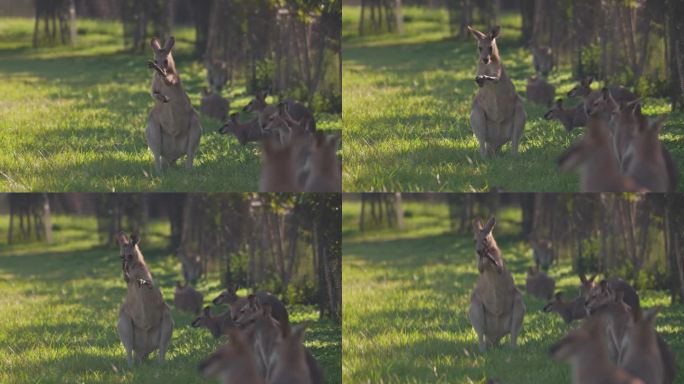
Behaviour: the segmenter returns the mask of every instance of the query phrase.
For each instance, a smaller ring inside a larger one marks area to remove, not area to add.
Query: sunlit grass
[[[344,160],[344,189],[349,191],[485,191],[496,187],[509,191],[578,191],[577,175],[559,172],[556,166],[557,156],[582,134],[580,129],[568,134],[558,122],[548,122],[542,118],[547,108],[525,101],[527,119],[519,156],[514,159],[510,154],[510,145],[505,146],[501,156],[484,161],[480,159],[478,144],[470,128],[469,117],[473,98],[478,90],[474,80],[476,53],[474,40],[456,41],[450,34],[446,10],[406,7],[405,12],[405,33],[358,36],[359,8],[345,6],[343,10],[344,67],[343,71]],[[524,97],[526,78],[533,74],[531,54],[519,43],[520,18],[515,14],[503,14],[501,36],[498,41],[503,63],[519,94]],[[684,113],[670,115],[660,137],[678,163],[680,169],[684,169]],[[568,67],[564,66],[552,73],[549,80],[557,88],[556,97],[563,97],[576,84]],[[651,115],[669,113],[669,106],[665,99],[644,99],[644,112]]]

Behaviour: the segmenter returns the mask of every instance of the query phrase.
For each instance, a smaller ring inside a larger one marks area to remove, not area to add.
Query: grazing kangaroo
[[[493,236],[492,231],[496,221],[492,216],[484,227],[479,219],[474,222],[475,237],[478,269],[480,274],[472,295],[469,312],[471,322],[478,336],[480,350],[484,352],[488,346],[496,346],[502,337],[510,333],[512,347],[516,346],[518,336],[521,330],[525,309],[521,294],[515,286],[511,273],[505,268],[501,253]]]
[[[223,384],[265,384],[264,379],[258,373],[253,356],[252,348],[249,342],[238,329],[232,328],[229,332],[230,343],[227,343],[216,351],[210,356],[199,364],[199,370],[204,377],[215,378],[220,378]]]
[[[580,295],[584,298],[585,302],[593,300],[596,300],[601,297],[606,298],[606,288],[610,288],[613,292],[622,292],[624,302],[633,310],[640,308],[640,299],[635,289],[630,284],[623,280],[615,277],[609,277],[597,284],[595,281],[597,275],[588,278],[583,274],[579,274],[580,284]]]
[[[186,283],[184,287],[179,280],[176,285],[174,296],[174,304],[178,309],[194,313],[199,313],[202,308],[204,296]]]
[[[557,292],[551,301],[548,302],[543,308],[543,312],[555,312],[559,314],[566,324],[568,324],[575,320],[586,318],[587,314],[585,307],[585,303],[584,298],[580,296],[569,302],[564,301],[561,292]]]
[[[561,170],[566,171],[578,170],[580,174],[580,188],[582,192],[607,192],[644,191],[632,179],[621,174],[618,167],[617,161],[611,149],[610,141],[607,123],[600,118],[590,117],[587,126],[587,130],[584,136],[558,157],[558,165]]]
[[[183,88],[171,52],[175,42],[174,38],[170,37],[162,48],[157,38],[151,40],[151,47],[154,53],[154,59],[148,62],[149,67],[155,70],[152,81],[152,96],[156,103],[149,114],[146,130],[146,137],[148,145],[154,156],[157,172],[162,170],[162,161],[165,166],[173,165],[181,156],[186,155],[186,168],[192,168],[194,159],[199,144],[202,129],[197,114],[193,108],[188,97]]]
[[[159,361],[163,363],[173,332],[174,324],[169,307],[164,301],[160,290],[155,284],[138,246],[139,238],[136,234],[128,237],[122,232],[117,237],[120,247],[124,275],[124,279],[127,283],[127,295],[120,309],[117,328],[120,339],[127,353],[128,366],[132,367],[134,363],[134,352],[136,361],[143,362],[153,350],[159,349]]]
[[[611,362],[604,341],[603,324],[599,318],[588,318],[581,327],[570,332],[561,340],[550,348],[550,355],[556,360],[568,362],[572,367],[572,384],[646,384],[641,380],[634,377]]]
[[[194,319],[191,324],[192,328],[206,327],[214,338],[219,338],[223,335],[228,334],[231,329],[236,327],[232,319],[230,311],[221,314],[213,317],[209,306],[206,306],[201,315]]]
[[[306,351],[303,344],[304,338],[305,324],[300,325],[290,328],[289,324],[281,324],[281,336],[277,342],[269,363],[270,368],[268,378],[268,384],[314,384],[309,366],[307,362]]]
[[[631,317],[631,309],[623,300],[623,292],[613,292],[606,284],[602,289],[602,295],[590,298],[585,304],[588,313],[592,316],[596,316],[600,317],[604,324],[609,357],[614,363],[618,363],[622,347],[622,340],[626,333]]]
[[[659,384],[666,383],[665,379],[664,364],[658,344],[657,335],[654,326],[658,308],[643,311],[639,310],[635,311],[633,317],[633,323],[629,328],[626,337],[622,339],[623,354],[621,355],[619,365],[626,371],[633,375],[642,379],[646,384]],[[668,383],[672,383],[672,377]]]
[[[262,129],[269,121],[271,116],[278,113],[278,106],[270,105],[266,102],[267,92],[257,91],[254,98],[243,108],[243,111],[248,112],[259,112],[259,119]],[[302,104],[292,100],[283,101],[287,106],[289,114],[295,122],[305,120],[309,121],[307,127],[311,133],[316,133],[316,124],[315,119],[311,111]]]
[[[241,297],[237,295],[237,290],[240,288],[236,285],[230,285],[213,300],[214,305],[228,304],[234,321],[237,320],[241,310],[249,304],[249,297]],[[271,316],[281,323],[289,323],[289,317],[287,309],[281,301],[274,295],[268,292],[259,291],[253,294],[259,301],[262,305],[271,305]]]
[[[505,143],[512,141],[512,154],[517,155],[520,141],[526,120],[526,113],[521,99],[517,94],[512,82],[505,71],[500,58],[496,40],[500,30],[497,25],[488,36],[468,26],[469,30],[478,41],[478,51],[479,51],[476,80],[479,89],[473,101],[470,118],[471,127],[479,143],[481,157],[485,158],[498,152]]]
[[[258,119],[254,119],[246,123],[240,123],[238,113],[234,113],[230,115],[230,120],[217,131],[221,134],[226,134],[230,133],[234,134],[238,141],[243,146],[250,142],[260,142],[264,137],[264,133],[259,124]]]
[[[551,107],[555,96],[555,87],[536,75],[533,75],[527,79],[526,92],[527,99],[535,103]]]
[[[571,109],[565,109],[563,106],[563,99],[557,99],[555,106],[548,111],[543,117],[547,120],[559,120],[566,130],[566,131],[570,131],[577,127],[585,127],[588,119],[586,113],[583,102]]]
[[[536,237],[531,237],[529,240],[531,246],[533,250],[533,258],[535,262],[535,266],[537,270],[541,267],[544,271],[548,270],[551,265],[555,259],[555,254],[551,242],[545,239],[541,239]]]
[[[536,74],[546,77],[550,73],[553,68],[553,57],[551,47],[530,45],[530,50],[533,55],[533,63],[535,70]]]
[[[200,106],[200,113],[211,118],[221,121],[225,121],[229,110],[229,102],[219,94],[205,88],[202,92]]]
[[[550,277],[543,272],[539,271],[538,268],[530,267],[528,269],[526,280],[526,292],[538,298],[547,300],[552,297],[555,289],[555,280]]]
[[[590,76],[583,79],[581,79],[577,85],[567,93],[567,97],[574,97],[585,98],[592,93],[591,85],[594,79]],[[617,103],[633,101],[637,99],[637,96],[622,86],[608,85],[607,88],[613,98]]]
[[[337,151],[339,140],[338,135],[327,135],[322,132],[317,132],[311,150],[311,155],[309,161],[309,174],[304,188],[306,192],[341,192],[342,187],[340,163],[337,156]]]
[[[671,192],[675,190],[676,186],[676,178],[670,176],[676,174],[676,166],[660,141],[658,136],[663,123],[666,117],[662,116],[653,121],[649,121],[645,118],[640,119],[629,148],[625,151],[629,160],[626,161],[626,174],[634,179],[636,183],[653,192]]]

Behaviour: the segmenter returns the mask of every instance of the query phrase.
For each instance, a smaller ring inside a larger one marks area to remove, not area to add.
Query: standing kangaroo
[[[149,114],[146,129],[146,137],[148,145],[153,154],[157,171],[161,171],[162,165],[169,166],[173,164],[183,155],[187,156],[185,165],[188,169],[192,168],[194,159],[199,144],[202,129],[197,114],[193,108],[188,97],[183,88],[171,52],[175,42],[174,38],[170,37],[162,48],[158,39],[152,39],[151,46],[155,58],[147,63],[154,71],[150,92],[156,103]]]
[[[676,186],[676,167],[665,149],[659,139],[659,133],[663,123],[665,116],[661,116],[653,121],[649,121],[645,118],[640,119],[629,148],[625,151],[626,163],[626,174],[634,179],[641,186],[653,192],[670,192],[675,190]]]
[[[164,301],[160,290],[155,284],[138,246],[139,240],[138,235],[131,235],[129,239],[124,233],[120,233],[117,238],[120,245],[121,255],[123,266],[124,279],[127,283],[127,292],[125,300],[120,309],[118,324],[117,328],[120,339],[123,344],[127,354],[128,366],[132,367],[134,362],[133,353],[135,353],[135,360],[142,363],[152,351],[159,348],[159,361],[163,362],[172,335],[174,324],[169,307]]]
[[[496,221],[492,216],[484,227],[479,219],[474,222],[477,263],[480,274],[472,295],[469,311],[470,320],[478,336],[479,348],[483,353],[488,347],[497,345],[502,337],[510,333],[512,347],[516,346],[518,336],[521,331],[525,309],[521,294],[515,286],[511,273],[505,268],[501,253],[493,236],[492,231]]]
[[[263,377],[259,375],[253,356],[253,352],[249,341],[237,328],[233,328],[228,332],[231,342],[227,343],[198,365],[199,370],[204,377],[221,378],[222,384],[265,384]]]
[[[581,103],[571,109],[565,109],[563,106],[563,100],[559,98],[553,108],[551,108],[543,117],[547,120],[559,120],[566,130],[566,131],[570,131],[577,127],[582,127],[586,126],[587,120],[587,116],[584,108],[584,104]]]
[[[671,383],[673,378],[668,381],[665,380],[665,371],[663,361],[658,344],[657,336],[654,326],[658,308],[641,312],[641,310],[634,311],[633,318],[634,322],[630,327],[625,338],[622,339],[622,345],[624,352],[620,357],[619,365],[628,372],[637,377],[641,378],[647,384],[658,384]]]
[[[478,49],[479,53],[476,79],[479,89],[473,101],[470,118],[471,127],[479,143],[481,157],[485,158],[498,152],[503,145],[511,140],[512,146],[512,153],[516,156],[526,120],[526,115],[521,98],[517,94],[511,80],[507,75],[501,62],[496,41],[500,28],[496,27],[487,35],[468,26],[469,30],[478,41]]]

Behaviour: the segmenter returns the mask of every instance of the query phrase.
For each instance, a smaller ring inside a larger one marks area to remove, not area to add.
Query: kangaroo
[[[533,63],[535,70],[536,74],[546,77],[550,73],[553,68],[553,59],[551,47],[530,45],[530,49],[533,55]]]
[[[228,65],[225,61],[216,59],[207,59],[204,63],[207,70],[207,80],[209,87],[209,91],[213,93],[220,94],[224,87],[230,79],[230,74]]]
[[[307,363],[306,351],[303,344],[304,338],[305,324],[290,328],[289,324],[281,324],[281,336],[276,343],[274,352],[271,356],[269,364],[270,370],[267,378],[269,384],[310,384],[314,383],[309,366]]]
[[[265,384],[263,377],[259,375],[254,361],[252,348],[249,343],[239,330],[232,328],[229,332],[230,343],[227,343],[198,365],[199,370],[204,377],[215,378],[219,378],[225,384]]]
[[[179,280],[176,285],[174,296],[174,304],[178,309],[194,313],[199,313],[202,308],[203,300],[204,298],[202,294],[187,284],[184,287]]]
[[[322,132],[317,132],[315,138],[311,151],[309,174],[304,188],[306,192],[341,192],[342,183],[341,182],[341,173],[340,164],[336,153],[339,141],[339,137],[335,135],[327,135]]]
[[[655,318],[659,309],[655,308],[642,312],[638,310],[634,312],[633,323],[629,328],[626,337],[622,339],[622,345],[624,352],[620,358],[619,366],[631,374],[642,379],[646,384],[658,384],[665,383],[664,363],[658,345],[657,336],[654,328]],[[671,377],[668,383],[673,382]]]
[[[613,150],[620,166],[621,170],[625,171],[625,156],[628,148],[631,144],[638,128],[639,122],[643,117],[640,112],[639,99],[633,101],[620,103],[616,113],[613,116],[612,124],[614,128],[613,141]]]
[[[179,258],[181,262],[181,271],[184,278],[186,282],[195,283],[202,275],[203,270],[201,258],[198,254],[189,252],[184,247],[179,247],[176,253]]]
[[[569,302],[564,301],[561,292],[557,292],[551,301],[550,301],[543,307],[543,311],[548,313],[551,312],[555,312],[559,314],[566,324],[570,324],[574,320],[586,318],[587,314],[584,304],[584,298],[580,296]]]
[[[213,92],[208,89],[204,89],[202,92],[200,106],[200,113],[216,120],[225,121],[229,110],[229,102],[218,93]]]
[[[262,166],[260,184],[260,192],[301,192],[302,188],[298,181],[297,155],[304,141],[293,141],[284,146],[280,144],[280,140],[273,137],[266,137],[262,142]]]
[[[193,108],[187,95],[183,89],[171,52],[175,42],[174,38],[170,37],[162,48],[157,38],[151,40],[151,47],[154,53],[154,60],[148,61],[148,66],[155,70],[152,81],[152,96],[156,103],[149,114],[146,129],[146,137],[148,145],[153,154],[157,172],[162,170],[162,159],[165,166],[173,165],[181,156],[186,155],[186,168],[192,168],[195,155],[200,142],[200,138],[202,129],[197,114]]]
[[[226,304],[230,305],[230,311],[234,321],[237,321],[240,311],[249,304],[249,297],[241,297],[236,293],[240,286],[236,285],[230,285],[213,300],[213,304],[217,305]],[[259,291],[249,296],[254,296],[263,305],[270,305],[271,309],[271,316],[281,323],[289,323],[289,317],[287,309],[281,301],[274,295],[268,292]]]
[[[209,306],[206,306],[200,316],[194,319],[191,324],[192,328],[206,327],[212,335],[213,337],[217,339],[224,335],[228,334],[231,329],[235,328],[235,324],[232,319],[230,311],[221,314],[213,317]]]
[[[123,263],[124,280],[127,284],[127,295],[120,309],[117,328],[120,339],[127,353],[128,366],[132,367],[134,363],[133,354],[135,352],[135,360],[142,363],[152,351],[159,349],[159,361],[163,363],[173,332],[174,324],[169,307],[164,301],[160,290],[155,284],[138,246],[139,238],[136,234],[128,237],[122,232],[117,237],[120,247],[121,256]]]
[[[577,85],[567,93],[567,97],[574,97],[585,98],[592,93],[591,85],[594,79],[591,75],[583,79],[581,79]],[[617,103],[633,101],[637,99],[637,96],[622,86],[608,85],[607,88],[613,98]]]
[[[597,275],[588,278],[583,274],[579,274],[580,284],[580,294],[584,299],[586,303],[594,300],[598,301],[601,297],[605,300],[607,296],[607,287],[614,292],[622,292],[624,302],[633,310],[640,308],[640,300],[638,295],[634,288],[628,283],[621,279],[614,277],[609,277],[597,284],[595,281]]]
[[[537,270],[541,267],[543,270],[547,271],[555,259],[555,255],[552,246],[551,242],[545,239],[541,239],[534,237],[530,238],[530,244],[533,250],[533,258],[535,262],[535,266]]]
[[[556,102],[555,106],[544,115],[545,120],[559,120],[561,123],[568,132],[573,130],[576,127],[586,127],[587,119],[586,113],[583,102],[571,109],[565,109],[563,106],[563,100],[559,98]]]
[[[631,309],[623,300],[623,292],[613,292],[604,280],[602,290],[602,294],[598,296],[592,296],[585,304],[588,313],[592,316],[596,316],[600,317],[604,324],[605,328],[606,344],[607,344],[609,357],[614,363],[618,363],[622,347],[622,340],[626,333],[631,317]]]
[[[588,121],[586,134],[558,157],[558,165],[561,170],[566,171],[578,170],[580,174],[580,188],[582,192],[630,192],[644,191],[641,187],[636,184],[633,179],[625,176],[620,173],[616,159],[610,148],[610,141],[607,123],[599,118],[591,117]]]
[[[667,159],[671,159],[669,153],[665,155],[666,150],[662,145],[658,137],[662,124],[666,117],[662,116],[653,121],[649,121],[644,118],[638,122],[636,131],[628,149],[626,151],[628,159],[626,162],[626,174],[634,179],[636,183],[653,192],[672,192],[676,188],[676,184],[672,182],[671,174],[676,174],[674,162],[668,163]]]
[[[570,332],[561,340],[552,346],[549,352],[553,359],[568,362],[572,367],[572,383],[577,384],[645,384],[642,380],[634,377],[611,362],[604,342],[603,325],[599,318],[588,318],[581,327]]]
[[[257,91],[254,98],[243,108],[243,111],[259,113],[259,119],[262,129],[269,121],[271,116],[278,113],[278,109],[277,106],[269,105],[266,101],[268,94],[267,92]],[[287,106],[290,116],[296,121],[306,120],[310,123],[306,126],[312,134],[316,132],[316,124],[315,119],[311,111],[302,104],[292,100],[283,101]]]
[[[468,26],[470,33],[478,40],[478,49],[479,53],[476,79],[479,89],[473,101],[470,118],[471,127],[479,143],[481,157],[485,158],[498,152],[505,143],[511,141],[513,155],[517,154],[520,141],[526,120],[526,113],[521,99],[517,94],[512,82],[506,73],[500,59],[496,39],[499,35],[500,27],[495,27],[488,36]]]
[[[536,75],[533,75],[527,79],[526,92],[527,99],[535,103],[550,107],[552,106],[555,94],[555,87]]]
[[[547,300],[552,297],[555,289],[555,280],[550,277],[543,272],[539,271],[538,268],[530,267],[528,269],[526,280],[526,291],[533,296]]]
[[[515,286],[511,273],[505,268],[501,253],[493,236],[492,231],[495,224],[495,218],[491,217],[484,227],[479,219],[474,222],[475,237],[478,269],[480,274],[472,295],[469,312],[471,322],[478,336],[479,348],[483,353],[487,347],[497,345],[502,337],[510,333],[511,339],[511,347],[516,347],[517,338],[521,330],[525,309],[521,294]]]
[[[238,113],[234,113],[230,115],[230,120],[217,131],[221,134],[226,134],[231,133],[235,135],[241,145],[245,145],[250,142],[259,142],[264,139],[264,133],[260,127],[258,119],[254,119],[246,123],[240,123]]]

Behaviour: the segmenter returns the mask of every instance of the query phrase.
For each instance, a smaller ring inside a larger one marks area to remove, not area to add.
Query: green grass
[[[127,368],[125,352],[116,332],[119,308],[125,296],[126,286],[122,279],[118,250],[101,248],[92,230],[96,225],[95,219],[57,217],[54,244],[22,244],[0,246],[0,353],[0,383],[208,383],[216,381],[200,378],[196,365],[225,341],[213,339],[205,329],[196,329],[189,327],[194,315],[176,310],[172,305],[174,281],[180,278],[179,262],[164,249],[168,227],[159,223],[152,223],[147,236],[142,239],[141,247],[152,273],[172,311],[175,327],[166,363],[159,365],[153,352],[150,361],[131,369]],[[319,321],[315,307],[298,305],[290,308],[290,317],[293,322],[311,321],[304,341],[324,368],[328,383],[341,383],[341,327],[327,321]],[[204,294],[206,305],[221,291],[217,277],[200,281],[198,288]],[[0,236],[6,237],[7,216],[0,216]]]
[[[259,145],[240,146],[236,139],[215,133],[221,122],[202,117],[203,134],[193,170],[185,170],[182,164],[159,175],[154,171],[152,154],[147,147],[144,134],[145,123],[153,102],[149,94],[151,71],[145,67],[150,54],[132,55],[124,52],[121,25],[115,22],[79,20],[78,27],[81,32],[76,47],[31,48],[32,19],[0,18],[0,191],[257,191],[260,171]],[[191,55],[194,39],[194,28],[180,27],[174,31],[177,38],[176,61],[184,87],[194,107],[199,108],[200,92],[206,83],[206,71],[200,62],[192,61]],[[239,80],[230,91],[231,112],[236,112],[250,100],[243,83]],[[317,114],[317,126],[325,130],[340,129],[341,116]]]
[[[358,224],[358,204],[345,201],[343,264],[343,378],[344,382],[405,383],[484,383],[486,378],[499,378],[502,383],[570,383],[570,371],[567,365],[555,362],[548,355],[549,347],[579,323],[568,326],[555,314],[545,314],[541,310],[545,302],[524,294],[526,313],[518,348],[513,351],[508,345],[509,337],[505,337],[501,346],[482,354],[477,347],[477,338],[467,315],[470,296],[478,275],[475,261],[472,236],[458,236],[448,232],[448,209],[443,204],[427,208],[410,208],[414,215],[406,221],[407,230],[360,234],[355,228]],[[517,237],[518,227],[513,221],[520,219],[520,211],[501,211],[495,234],[508,269],[512,272],[517,285],[524,291],[525,272],[532,259],[530,247]],[[641,291],[640,296],[644,307],[663,305],[656,327],[677,354],[680,367],[684,351],[684,304],[668,308],[669,299],[665,292]],[[559,266],[551,268],[550,275],[557,280],[557,287],[569,296],[577,293],[578,279],[572,272],[568,262],[561,262]]]
[[[510,144],[506,145],[500,155],[493,159],[481,160],[477,141],[470,128],[469,117],[473,98],[477,90],[475,82],[476,45],[474,40],[457,41],[449,36],[447,11],[434,9],[406,8],[405,13],[406,22],[404,35],[387,34],[358,37],[359,8],[345,6],[343,12],[344,67],[343,72],[343,107],[345,142],[343,152],[345,163],[343,179],[346,191],[485,191],[495,187],[510,191],[575,191],[579,189],[577,175],[559,172],[555,164],[558,156],[581,134],[581,129],[568,134],[558,122],[548,122],[542,118],[548,108],[524,101],[528,117],[518,157],[510,156]],[[533,74],[531,54],[519,44],[519,16],[505,14],[502,20],[502,31],[498,43],[505,68],[520,95],[524,97],[526,78]],[[661,138],[678,163],[680,170],[684,170],[684,114],[678,113],[670,116],[663,129]],[[575,84],[568,67],[562,67],[552,73],[549,80],[557,88],[557,97],[563,97]],[[644,99],[644,113],[649,114],[669,114],[670,107],[665,99]]]

